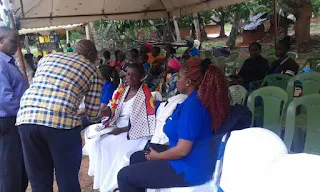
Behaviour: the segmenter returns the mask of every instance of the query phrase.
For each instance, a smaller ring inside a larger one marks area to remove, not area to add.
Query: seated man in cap
[[[192,39],[188,39],[187,42],[187,47],[188,47],[185,51],[183,56],[181,56],[185,59],[189,59],[191,57],[198,57],[199,55],[199,53],[198,48],[194,46],[194,40]]]

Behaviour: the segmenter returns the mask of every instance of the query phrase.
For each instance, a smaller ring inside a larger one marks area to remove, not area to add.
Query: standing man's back
[[[78,177],[82,156],[81,121],[77,114],[80,103],[83,97],[85,97],[85,103],[86,113],[89,119],[94,122],[100,120],[100,101],[102,85],[102,81],[96,67],[92,64],[97,60],[97,51],[93,43],[88,40],[82,40],[77,43],[75,50],[76,53],[57,53],[49,55],[40,60],[32,85],[25,93],[22,99],[20,108],[17,119],[17,125],[19,125],[19,133],[21,138],[25,160],[26,168],[33,192],[39,192],[52,191],[53,173],[54,168],[58,185],[59,192],[80,192],[80,187]]]
[[[17,113],[19,109],[20,101],[24,91],[29,87],[23,76],[15,64],[13,56],[17,50],[17,42],[19,39],[18,33],[10,28],[4,27],[0,27],[0,153],[0,192],[21,192],[26,190],[28,183],[24,167],[21,143],[17,127],[15,126]]]
[[[25,96],[21,99],[21,107],[18,115],[17,124],[35,124],[60,129],[71,129],[81,125],[81,120],[77,115],[77,111],[83,97],[86,97],[85,102],[86,104],[87,114],[90,120],[94,121],[99,120],[99,112],[101,88],[101,81],[96,68],[83,56],[76,53],[54,53],[43,58],[39,63],[36,75],[34,77],[33,82],[29,89],[25,92]]]

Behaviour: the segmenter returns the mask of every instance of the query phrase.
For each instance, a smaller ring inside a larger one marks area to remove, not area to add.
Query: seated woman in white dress
[[[114,190],[117,186],[117,172],[124,166],[121,160],[127,152],[135,150],[142,150],[155,131],[155,111],[153,98],[148,88],[141,80],[144,75],[144,70],[142,65],[134,64],[130,64],[128,68],[126,79],[128,83],[115,91],[113,98],[108,105],[110,110],[110,118],[105,125],[99,125],[98,128],[106,128],[113,127],[108,133],[102,134],[92,139],[86,139],[86,143],[85,149],[89,155],[90,162],[89,165],[89,175],[94,177],[93,189],[100,189],[100,192],[105,192]],[[87,128],[86,133],[86,138],[88,138],[88,135],[99,134],[100,131],[105,132],[105,130],[96,130],[97,125],[94,125]]]

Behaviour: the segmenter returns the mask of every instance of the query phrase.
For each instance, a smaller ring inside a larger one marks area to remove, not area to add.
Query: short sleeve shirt
[[[199,56],[199,52],[197,48],[195,47],[189,50],[188,48],[184,53],[184,54],[192,56],[192,57]]]
[[[109,102],[112,98],[113,94],[116,89],[115,85],[110,81],[107,81],[107,82],[103,84],[102,90],[101,103],[106,104],[110,103]]]
[[[198,185],[202,184],[208,181],[212,178],[213,172],[213,167],[212,167],[214,160],[210,158],[210,144],[211,138],[213,133],[211,129],[211,120],[209,112],[205,109],[198,97],[197,92],[198,91],[194,91],[182,104],[178,105],[171,117],[169,117],[164,128],[164,133],[168,136],[169,140],[169,148],[175,147],[177,144],[179,139],[187,140],[193,142],[192,148],[189,154],[181,159],[175,160],[169,160],[170,165],[174,168],[177,174],[184,173],[184,177],[185,181],[191,184]]]

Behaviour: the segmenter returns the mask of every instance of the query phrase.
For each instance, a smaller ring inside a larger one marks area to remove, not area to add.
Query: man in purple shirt
[[[28,85],[23,76],[15,64],[13,56],[17,50],[17,42],[19,38],[18,33],[12,29],[5,27],[0,27],[0,192],[21,192],[26,190],[28,182],[24,167],[23,156],[21,143],[17,127],[15,126],[17,113],[20,105],[20,100],[23,94],[28,87]]]

